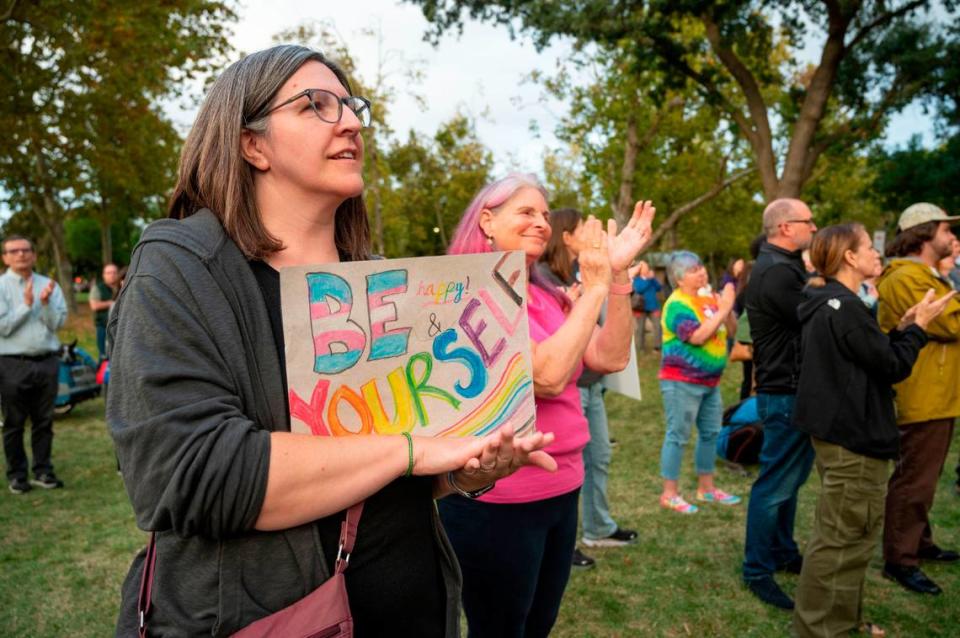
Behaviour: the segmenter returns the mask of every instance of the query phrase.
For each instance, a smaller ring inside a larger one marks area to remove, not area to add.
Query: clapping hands
[[[950,291],[938,299],[934,299],[935,295],[934,289],[929,289],[921,301],[907,310],[902,317],[898,325],[898,330],[903,330],[913,324],[925,330],[929,323],[939,316],[949,302],[957,293],[957,291]]]
[[[652,224],[656,210],[651,201],[641,201],[636,202],[633,214],[625,227],[618,234],[616,221],[612,219],[608,221],[607,233],[609,245],[608,249],[610,264],[614,272],[619,272],[627,269],[639,253],[643,251],[649,244],[652,237]]]
[[[39,298],[42,305],[47,305],[54,290],[56,285],[54,280],[51,279],[47,285],[41,290]]]

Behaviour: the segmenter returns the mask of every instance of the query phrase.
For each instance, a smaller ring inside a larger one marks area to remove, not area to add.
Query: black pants
[[[36,477],[53,472],[51,453],[53,434],[53,410],[58,388],[59,359],[54,353],[47,357],[37,360],[32,360],[0,355],[0,401],[3,413],[3,442],[6,459],[8,480],[28,479],[28,465],[23,440],[24,427],[28,416],[31,421],[31,442],[33,461],[33,472]]]
[[[489,504],[453,495],[439,501],[439,509],[446,532],[456,552],[463,574],[463,602],[468,624],[468,638],[546,638],[555,623],[571,568],[571,557],[575,546],[579,489],[567,494],[535,502],[514,504]]]

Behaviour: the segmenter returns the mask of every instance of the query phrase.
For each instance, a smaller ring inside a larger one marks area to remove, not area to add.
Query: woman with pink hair
[[[583,226],[583,248],[578,256],[582,292],[575,304],[532,267],[543,253],[551,234],[546,192],[534,176],[514,173],[481,189],[464,213],[448,252],[452,254],[521,250],[525,253],[529,276],[527,302],[537,414],[537,431],[554,434],[554,442],[545,449],[559,465],[555,472],[525,467],[488,489],[447,497],[438,503],[444,526],[459,559],[464,579],[463,600],[471,637],[547,636],[555,622],[569,574],[576,536],[578,496],[584,477],[582,451],[590,437],[576,382],[584,365],[603,374],[620,370],[629,362],[632,328],[630,301],[631,283],[626,271],[637,254],[649,243],[655,210],[649,201],[637,203],[631,218],[620,233],[611,219],[605,232],[600,221],[590,216]],[[605,301],[608,311],[602,327],[596,324]]]

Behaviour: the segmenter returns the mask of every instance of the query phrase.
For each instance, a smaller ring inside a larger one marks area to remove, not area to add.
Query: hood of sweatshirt
[[[799,305],[797,310],[799,318],[802,323],[806,323],[820,307],[826,304],[838,311],[842,304],[853,303],[864,304],[852,291],[836,280],[828,279],[825,285],[821,287],[814,287],[809,285],[803,290],[806,300]]]

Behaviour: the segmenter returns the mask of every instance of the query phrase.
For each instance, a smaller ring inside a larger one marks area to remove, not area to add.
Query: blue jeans
[[[449,496],[438,501],[439,512],[446,532],[455,551],[463,574],[463,603],[468,625],[468,638],[547,638],[555,622],[572,565],[571,558],[575,547],[579,489],[559,496],[527,503],[497,504],[473,501],[457,495]]]
[[[764,425],[764,440],[760,455],[760,474],[751,489],[746,526],[745,559],[743,566],[743,579],[750,580],[772,576],[777,568],[799,557],[799,551],[793,536],[798,492],[809,476],[815,456],[809,435],[796,430],[791,424],[795,395],[777,395],[757,394],[758,411]]]
[[[698,475],[711,474],[715,471],[716,440],[722,424],[722,401],[719,388],[677,381],[661,380],[660,384],[666,420],[666,432],[661,452],[661,476],[667,480],[678,481],[684,448],[692,432],[693,424],[697,426],[698,438],[695,450],[695,466]]]
[[[598,382],[590,386],[579,388],[582,408],[588,422],[590,440],[583,451],[585,474],[581,493],[582,498],[583,536],[595,540],[608,537],[617,530],[617,524],[610,515],[607,493],[608,470],[611,458],[607,415],[604,404],[602,383]]]

